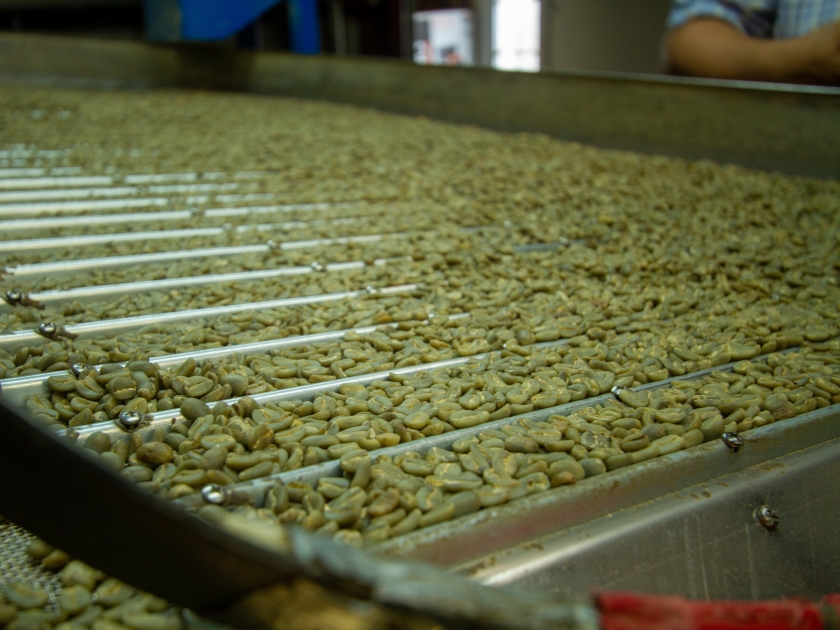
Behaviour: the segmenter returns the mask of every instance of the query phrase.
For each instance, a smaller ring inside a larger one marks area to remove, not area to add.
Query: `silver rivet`
[[[91,369],[91,367],[84,363],[76,363],[71,366],[71,370],[76,376],[80,376],[84,371]]]
[[[119,413],[118,419],[119,425],[127,431],[131,431],[137,428],[140,424],[142,420],[142,415],[135,410],[124,410]]]
[[[195,207],[194,207],[189,210],[191,216],[194,217],[199,217],[203,215],[203,210]]]
[[[23,296],[21,292],[17,290],[8,290],[5,294],[6,301],[13,304],[19,303],[23,298]]]
[[[319,262],[315,261],[317,262],[312,262],[310,266],[314,271],[319,272],[325,271],[325,266]]]
[[[46,322],[39,325],[38,332],[42,335],[50,337],[55,335],[58,330],[57,326],[53,323]]]
[[[721,437],[721,439],[733,453],[737,453],[741,447],[743,447],[746,441],[739,434],[732,432],[725,432]]]
[[[378,291],[374,286],[368,285],[365,289],[366,292],[371,295],[375,295]]]
[[[621,386],[617,385],[613,387],[612,387],[610,391],[610,393],[616,397],[616,398],[620,397],[620,394],[625,391],[625,388]]]
[[[278,246],[277,242],[273,240],[269,240],[266,242],[266,246],[270,249],[276,249]]]
[[[233,229],[233,225],[232,224],[228,222],[229,223],[225,223],[220,227],[224,230],[228,231]]]
[[[779,522],[779,518],[775,511],[766,504],[762,504],[755,509],[753,514],[758,523],[768,531],[774,531],[778,528]]]
[[[217,484],[207,484],[201,490],[201,495],[203,500],[207,503],[215,505],[220,505],[224,504],[227,498],[227,494],[224,488]]]

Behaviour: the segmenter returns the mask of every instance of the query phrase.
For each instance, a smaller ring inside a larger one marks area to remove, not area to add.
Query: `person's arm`
[[[702,77],[779,82],[811,83],[840,85],[840,21],[830,24],[801,37],[775,40],[750,37],[728,22],[714,18],[695,18],[671,31],[666,38],[665,49],[668,69],[670,73]]]

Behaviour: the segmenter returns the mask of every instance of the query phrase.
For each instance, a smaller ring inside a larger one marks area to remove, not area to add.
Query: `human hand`
[[[802,76],[796,78],[804,82],[828,85],[840,85],[840,20],[824,26],[796,39],[802,50]]]

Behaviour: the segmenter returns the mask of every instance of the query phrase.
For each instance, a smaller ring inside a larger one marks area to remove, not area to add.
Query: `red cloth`
[[[613,592],[597,594],[595,600],[600,613],[602,630],[824,630],[821,606],[805,600],[793,599],[760,602],[694,601],[674,596],[661,596],[632,593]],[[840,595],[830,595],[823,600],[824,604],[840,611]]]

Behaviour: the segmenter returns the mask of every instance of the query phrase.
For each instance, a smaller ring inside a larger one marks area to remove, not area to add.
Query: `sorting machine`
[[[389,559],[426,562],[449,571],[414,576],[419,585],[439,580],[468,600],[540,627],[552,614],[537,619],[549,600],[580,600],[593,590],[636,590],[705,599],[770,599],[794,595],[815,599],[838,589],[836,517],[840,510],[840,409],[835,405],[590,479],[556,492],[542,493],[377,544],[373,550]],[[834,178],[840,175],[840,90],[640,76],[571,73],[523,74],[474,69],[421,67],[383,60],[337,59],[199,48],[7,35],[0,37],[0,81],[104,89],[187,87],[234,90],[335,101],[511,131],[535,131],[602,146],[734,163],[792,174]],[[0,511],[92,563],[99,562],[150,589],[155,582],[163,595],[200,609],[293,571],[288,564],[279,569],[246,545],[205,530],[148,497],[137,497],[87,464],[59,442],[12,420],[26,397],[43,389],[46,374],[1,381],[4,488]],[[26,217],[21,207],[0,203],[0,214],[10,229],[0,237],[0,252],[88,244],[113,238],[111,234],[19,240],[14,230],[80,224],[105,225],[156,218],[195,219],[195,227],[152,235],[159,239],[211,233],[229,228],[200,224],[209,214],[167,209],[172,197],[185,194],[234,195],[261,173],[123,175],[118,178],[79,171],[57,175],[32,166],[35,160],[56,157],[35,149],[13,148],[0,152],[20,169],[21,200],[72,182],[72,191],[27,208],[35,214],[51,208],[49,219]],[[212,284],[221,278],[205,276],[21,294],[14,291],[14,278],[69,274],[99,266],[99,260],[71,259],[58,262],[18,266],[5,272],[3,309],[15,309],[28,299],[43,303],[93,300],[152,289]],[[38,329],[0,334],[0,347],[40,343],[56,335],[118,334],[155,322],[187,321],[197,312],[175,312],[57,327],[47,322]],[[384,563],[357,551],[348,556],[342,570],[311,549],[294,557],[297,569],[328,582],[344,570],[343,578],[383,587]],[[205,580],[203,597],[178,586],[179,572],[151,580],[140,569],[128,570],[108,559],[119,553],[134,559],[168,545],[167,553],[180,554],[192,578]],[[26,562],[25,547],[29,534],[17,524],[1,525],[0,577],[27,576],[55,589],[55,578]],[[219,249],[121,257],[110,264],[128,266],[145,261],[263,251],[277,244],[257,244]],[[479,584],[538,595],[538,602],[497,599],[448,580],[455,574]],[[280,474],[280,481],[311,480],[341,473],[335,461]],[[216,358],[242,348],[227,347],[155,358],[159,366],[177,365],[186,358]],[[238,273],[237,279],[259,279],[318,270],[297,268]],[[258,306],[272,307],[348,298],[349,294],[284,299]],[[594,622],[579,610],[564,609],[555,622],[583,627]],[[428,438],[424,447],[445,446],[486,426]],[[79,433],[132,431],[132,417],[122,422],[80,428]],[[536,421],[597,399],[529,413]],[[248,351],[261,352],[302,342],[293,338],[259,344]],[[30,464],[35,452],[50,453],[53,468],[47,472]],[[412,607],[411,597],[402,592],[382,595],[381,601]],[[201,316],[234,312],[254,304],[203,308]],[[181,503],[194,509],[214,498],[206,492]],[[27,503],[9,484],[28,488],[39,500]],[[178,411],[156,413],[151,423],[168,423]],[[265,397],[272,400],[300,396],[300,392],[279,391]],[[191,536],[205,539],[174,549],[168,538],[183,542]],[[306,248],[325,242],[301,241],[282,246]],[[381,236],[336,237],[335,244]],[[329,204],[309,206],[314,220]],[[220,218],[243,210],[213,209]],[[410,445],[397,445],[386,450],[395,456]],[[57,519],[63,510],[87,515]],[[72,198],[95,188],[96,198]],[[149,238],[146,232],[131,232],[124,238]],[[321,333],[317,340],[337,339],[338,334]],[[326,265],[325,271],[347,268],[347,264]],[[60,466],[75,475],[54,476]]]

